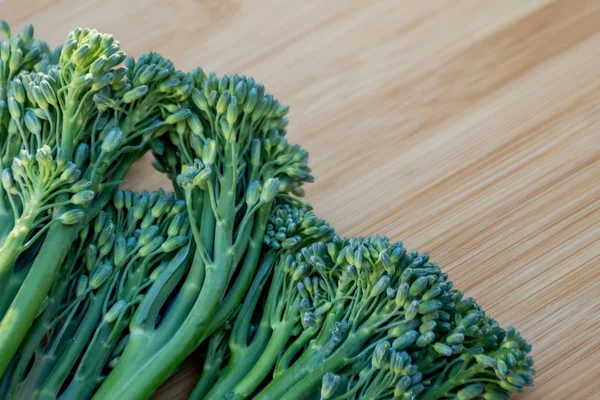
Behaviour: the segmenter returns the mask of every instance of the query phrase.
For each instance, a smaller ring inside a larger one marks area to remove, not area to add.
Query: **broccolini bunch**
[[[127,191],[117,191],[112,200],[93,222],[79,232],[77,243],[60,272],[50,291],[40,315],[36,319],[12,363],[10,370],[2,378],[3,391],[9,398],[46,399],[64,398],[83,399],[90,398],[106,373],[117,364],[128,337],[128,323],[152,285],[166,268],[189,268],[186,260],[190,239],[189,222],[184,212],[185,208],[183,201],[161,191],[140,194]],[[141,312],[154,313],[154,318],[158,318],[157,310],[142,310]]]
[[[262,307],[248,310],[260,316],[239,315],[235,323],[245,329],[241,332],[234,326],[228,353],[219,355],[230,360],[205,399],[313,399],[404,399],[477,398],[502,399],[532,383],[530,348],[512,328],[506,333],[470,299],[462,300],[462,293],[454,290],[445,273],[428,260],[428,254],[408,253],[400,243],[390,243],[386,237],[372,236],[368,238],[342,239],[337,237],[330,241],[318,242],[287,255],[277,265]],[[247,300],[258,295],[251,292]]]
[[[0,193],[0,212],[3,228],[0,244],[0,278],[3,287],[9,288],[2,298],[3,319],[0,323],[0,375],[4,371],[30,327],[80,230],[101,211],[133,162],[141,157],[168,128],[187,114],[178,108],[191,92],[191,84],[186,75],[176,70],[172,63],[153,53],[142,56],[137,62],[120,51],[120,45],[112,36],[87,29],[76,29],[58,50],[50,55],[44,45],[33,39],[33,28],[27,27],[23,35],[12,36],[1,44],[2,72],[0,112],[0,161],[2,169],[2,189]],[[10,34],[6,24],[2,23],[4,34]]]
[[[202,375],[190,399],[302,399],[503,400],[533,383],[531,348],[515,329],[504,330],[470,298],[464,298],[427,254],[412,252],[382,236],[342,238],[302,200],[304,183],[313,182],[306,150],[286,140],[287,109],[251,77],[206,75],[201,68],[185,75],[153,51],[135,59],[126,56],[113,36],[78,27],[55,51],[35,37],[32,26],[13,36],[5,21],[0,23],[0,127],[0,397],[8,399],[146,399],[197,349],[203,361]],[[175,192],[136,193],[117,189],[131,165],[149,150],[155,155],[154,166],[170,178]]]
[[[170,131],[165,145],[155,149],[160,169],[167,172],[175,181],[176,192],[185,199],[194,239],[195,251],[192,267],[186,276],[174,278],[183,280],[179,294],[160,323],[139,319],[133,320],[136,325],[123,354],[127,362],[120,363],[108,377],[97,394],[97,399],[118,397],[131,398],[146,397],[156,389],[195,348],[217,329],[220,323],[225,322],[237,309],[249,287],[258,267],[270,212],[277,199],[285,200],[302,193],[302,185],[313,180],[307,162],[307,151],[286,141],[285,132],[287,107],[283,106],[254,79],[236,75],[217,78],[215,74],[206,75],[200,68],[191,74],[193,86],[188,119],[178,121],[174,130]]]

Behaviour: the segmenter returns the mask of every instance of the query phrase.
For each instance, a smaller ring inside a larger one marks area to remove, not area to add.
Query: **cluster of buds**
[[[213,72],[207,76],[202,69],[196,69],[192,74],[195,89],[192,93],[192,100],[200,111],[199,116],[202,124],[190,124],[193,132],[200,137],[205,136],[205,128],[211,128],[220,127],[223,139],[227,139],[234,131],[241,135],[246,135],[251,132],[255,135],[260,136],[266,134],[271,128],[283,133],[288,122],[285,117],[290,107],[282,105],[270,94],[266,93],[263,85],[257,82],[252,78],[238,75],[217,77]]]
[[[6,83],[21,72],[34,69],[42,70],[47,65],[51,53],[48,45],[44,42],[34,38],[34,29],[32,25],[26,25],[22,34],[18,34],[12,35],[9,27],[5,20],[0,20],[0,33],[6,40],[0,40],[0,86],[6,85]]]
[[[318,217],[311,211],[304,207],[299,208],[287,203],[283,203],[275,206],[270,215],[264,240],[265,244],[274,249],[292,249],[304,246],[310,241],[321,241],[329,239],[333,234],[333,230],[326,221]]]
[[[169,142],[152,149],[158,162],[154,164],[158,170],[167,173],[180,187],[187,186],[195,178],[197,182],[194,186],[200,186],[215,173],[222,173],[226,166],[235,163],[240,175],[239,181],[248,192],[269,182],[278,182],[276,194],[291,193],[302,196],[302,184],[314,181],[307,163],[308,153],[298,146],[289,144],[284,136],[288,107],[280,104],[272,95],[265,93],[264,86],[245,76],[224,76],[219,78],[213,73],[207,76],[200,68],[188,76],[192,82],[190,111],[186,108],[173,109],[173,119],[178,119],[175,130],[169,132]]]
[[[316,242],[309,246],[305,247],[294,257],[290,255],[286,259],[283,270],[289,283],[286,288],[291,292],[288,296],[299,300],[297,308],[300,312],[302,325],[305,329],[310,327],[314,328],[322,326],[327,314],[331,309],[334,296],[333,288],[327,282],[328,277],[325,263],[321,258],[326,250],[323,242]]]
[[[37,150],[34,156],[22,150],[19,157],[13,159],[12,166],[2,171],[2,184],[15,211],[20,210],[21,219],[31,219],[31,223],[45,211],[51,212],[59,205],[71,205],[76,207],[62,214],[61,221],[66,224],[72,224],[80,222],[82,218],[73,219],[74,216],[83,214],[83,209],[93,200],[94,192],[89,189],[91,182],[81,178],[81,171],[76,163],[53,159],[50,146],[44,145]],[[58,196],[67,193],[71,194],[68,199],[61,201]],[[48,177],[55,178],[49,181]]]

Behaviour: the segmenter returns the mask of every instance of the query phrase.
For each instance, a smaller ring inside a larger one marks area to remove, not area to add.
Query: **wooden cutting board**
[[[306,194],[318,213],[345,235],[386,234],[410,247],[429,252],[458,286],[474,297],[504,325],[515,325],[533,345],[537,371],[536,386],[517,399],[600,399],[600,0],[426,0],[353,1],[129,0],[0,0],[0,16],[20,30],[26,22],[35,24],[38,35],[57,45],[77,25],[114,33],[128,53],[137,55],[152,48],[175,62],[183,71],[199,66],[220,72],[253,75],[283,102],[292,106],[289,138],[309,149],[317,182],[309,187]],[[156,399],[184,399],[201,367],[190,363],[158,392]],[[138,164],[129,176],[129,187],[140,190],[168,186],[167,180],[151,169],[149,157]]]

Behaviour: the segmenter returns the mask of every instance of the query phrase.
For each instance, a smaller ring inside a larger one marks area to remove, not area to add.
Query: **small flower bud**
[[[126,306],[127,304],[124,300],[120,300],[113,304],[113,305],[109,310],[104,316],[104,321],[108,323],[112,323],[116,321],[118,318],[120,314]]]
[[[162,244],[165,242],[163,237],[159,236],[158,236],[154,238],[149,242],[149,243],[138,250],[138,254],[142,257],[146,257],[160,248],[161,248]]]
[[[426,289],[429,284],[429,278],[427,277],[421,277],[416,279],[410,287],[410,289],[409,294],[414,297],[418,296],[420,294]]]
[[[323,376],[322,380],[321,391],[320,390],[321,399],[326,400],[332,398],[341,383],[341,377],[330,372],[328,372]]]
[[[263,203],[269,203],[274,200],[276,195],[278,194],[279,188],[279,179],[275,178],[269,178],[264,184],[260,198]]]
[[[144,85],[140,85],[131,90],[127,92],[123,95],[122,99],[124,103],[129,104],[141,98],[147,94],[149,89],[148,86]]]
[[[112,265],[106,264],[102,264],[95,269],[91,276],[89,280],[89,285],[93,290],[97,289],[105,283],[108,279],[112,273],[113,269]]]
[[[410,346],[416,341],[420,334],[415,330],[410,330],[402,334],[402,335],[395,339],[392,345],[396,350],[401,350],[405,349]]]
[[[304,326],[311,327],[316,325],[316,316],[311,312],[306,312],[302,317],[302,323]]]
[[[188,243],[188,238],[185,236],[175,236],[168,238],[164,243],[163,242],[161,247],[162,251],[166,253],[174,251],[182,247],[186,244]]]
[[[111,130],[103,141],[101,147],[102,151],[109,153],[115,152],[117,150],[123,145],[124,139],[124,132],[120,129],[115,127]]]
[[[431,300],[427,301],[423,301],[419,304],[419,308],[418,310],[419,314],[426,314],[434,312],[440,310],[442,306],[442,303],[438,300]]]
[[[195,88],[192,91],[192,93],[191,98],[194,103],[200,110],[207,111],[209,107],[207,98],[203,92]]]
[[[76,291],[76,296],[78,297],[84,294],[88,287],[88,279],[87,275],[84,274],[79,277],[77,284]]]
[[[480,397],[484,390],[484,385],[477,383],[475,384],[471,384],[458,391],[456,395],[456,400],[470,400],[475,399]]]
[[[121,235],[116,237],[115,242],[113,248],[113,259],[115,266],[120,267],[124,264],[127,253],[127,246],[125,237]]]
[[[388,288],[391,281],[391,279],[387,274],[383,274],[379,279],[376,284],[372,287],[370,294],[371,297],[375,297],[380,295]]]
[[[446,340],[447,343],[450,344],[462,344],[464,341],[464,334],[460,333],[455,333],[450,335],[449,335]]]
[[[9,98],[8,96],[8,108],[11,118],[17,121],[20,121],[22,113],[21,108],[21,106],[14,97],[10,96]]]
[[[189,118],[187,122],[193,134],[197,136],[202,136],[204,131],[204,129],[200,119],[196,113],[191,113]]]
[[[432,343],[435,339],[435,335],[433,331],[429,331],[417,337],[416,345],[419,347],[425,347]]]
[[[227,90],[223,92],[219,98],[216,106],[216,110],[218,114],[222,114],[226,112],[228,104],[229,104],[231,97],[231,93]]]
[[[431,320],[431,321],[424,322],[419,328],[420,333],[423,334],[429,331],[433,331],[435,328],[437,324],[436,321]]]
[[[251,154],[251,164],[254,169],[258,168],[261,163],[261,144],[260,140],[256,139],[253,139],[251,143],[250,156]]]
[[[451,347],[442,343],[439,342],[434,345],[434,350],[439,354],[443,356],[447,357],[451,356],[453,352]]]
[[[79,209],[73,209],[75,210],[71,210],[64,212],[59,218],[62,224],[67,225],[74,225],[79,223],[82,222],[86,215],[84,211]]]
[[[419,301],[417,300],[413,300],[408,306],[405,310],[405,318],[408,322],[409,321],[415,318],[418,312],[419,305]]]
[[[53,89],[48,81],[44,80],[40,83],[39,87],[42,94],[47,103],[51,105],[56,106],[58,103],[55,91]]]
[[[168,117],[167,117],[165,121],[168,124],[177,124],[178,122],[187,120],[192,114],[190,110],[186,108],[182,108]]]
[[[371,362],[373,368],[378,369],[382,369],[385,363],[389,362],[390,356],[390,344],[386,341],[382,342],[379,342],[376,346],[374,351]]]
[[[98,240],[98,246],[102,246],[109,242],[109,241],[115,230],[115,226],[113,222],[109,221],[110,222],[106,223],[99,235]]]

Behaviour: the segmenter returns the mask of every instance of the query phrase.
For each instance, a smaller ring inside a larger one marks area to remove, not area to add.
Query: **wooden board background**
[[[308,148],[317,181],[306,192],[318,212],[345,235],[385,234],[426,252],[449,272],[452,280],[486,307],[503,325],[515,324],[533,344],[538,373],[535,388],[517,397],[522,400],[547,399],[600,399],[600,0],[408,0],[370,1],[112,0],[0,0],[0,16],[19,29],[32,22],[40,36],[57,45],[74,26],[86,26],[115,34],[128,53],[137,55],[152,48],[173,60],[184,71],[199,65],[223,73],[243,73],[255,76],[291,108],[290,138]],[[190,364],[159,391],[157,399],[184,399],[200,367]],[[139,190],[168,186],[165,179],[151,170],[148,158],[131,171],[129,186]]]

